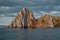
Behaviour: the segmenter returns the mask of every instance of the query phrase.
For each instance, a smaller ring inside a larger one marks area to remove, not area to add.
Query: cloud
[[[60,14],[60,11],[53,11],[45,12],[47,11],[42,11],[42,14],[52,14],[50,15]],[[40,13],[41,13],[41,12],[40,11]]]
[[[0,25],[9,25],[14,18],[15,20],[15,17],[0,17]]]
[[[18,3],[16,2],[20,3],[25,1],[27,0],[9,0],[9,1],[14,2]]]
[[[6,16],[11,17],[15,17],[19,14],[17,13],[10,13]]]
[[[18,2],[16,3],[12,1],[8,0],[0,0],[0,6],[15,6],[20,4]]]
[[[46,13],[43,11],[49,11],[47,12],[51,11],[55,11],[60,10],[59,8],[54,8],[58,6],[55,5],[60,3],[60,1],[52,0],[0,0],[0,14],[3,14],[8,15],[6,14],[10,15],[12,13],[11,17],[14,13],[15,13],[19,12],[21,9],[21,8],[25,7],[29,9],[32,9],[34,13],[35,12],[42,14],[40,13]],[[58,2],[58,3],[57,4],[57,2]]]
[[[18,6],[13,7],[7,6],[0,6],[0,14],[12,13],[15,13],[19,11],[20,9],[20,7]]]
[[[0,17],[7,17],[3,14],[0,14]]]
[[[51,11],[51,13],[56,14],[56,13],[60,13],[60,11]]]
[[[60,5],[56,6],[53,8],[58,11],[60,11]]]
[[[7,6],[0,6],[0,10],[4,10],[3,11],[5,10],[9,10],[11,8]]]
[[[60,11],[52,11],[48,12],[44,11],[40,11],[38,12],[34,12],[34,17],[37,18],[45,14],[55,15],[56,16],[60,16]]]
[[[60,15],[60,11],[59,13],[60,9],[60,0],[0,0],[0,21],[1,19],[0,24],[6,24],[11,23],[8,21],[11,21],[12,18],[10,17],[16,17],[18,12],[22,9],[20,8],[26,7],[27,9],[31,9],[33,12],[35,17],[37,18],[41,16],[46,13],[53,15]],[[4,19],[4,17],[5,17],[5,18]],[[8,22],[9,23],[7,23],[7,22]]]
[[[46,4],[46,3],[50,4],[53,3],[51,4],[60,3],[59,1],[55,0],[0,0],[0,6],[16,6],[20,5],[23,6],[29,5],[33,5]]]
[[[19,14],[15,13],[8,13],[10,14],[7,13],[5,14],[0,14],[0,17],[15,17]]]

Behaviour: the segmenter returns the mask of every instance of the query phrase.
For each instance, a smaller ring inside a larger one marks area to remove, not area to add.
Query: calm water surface
[[[60,28],[56,28],[52,29],[54,28],[50,29],[26,29],[14,28],[0,28],[0,40],[60,40]]]

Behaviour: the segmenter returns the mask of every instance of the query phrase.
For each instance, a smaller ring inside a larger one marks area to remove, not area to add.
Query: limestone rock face
[[[53,16],[53,21],[54,27],[60,27],[60,17],[58,16]]]
[[[30,27],[34,28],[36,23],[35,24],[35,19],[34,18],[31,10],[27,10],[26,8],[23,8],[18,14],[17,16],[8,27],[14,27],[12,28],[17,27],[26,28],[30,28]]]
[[[37,19],[37,27],[42,27],[46,28],[47,27],[54,27],[53,21],[53,17],[51,15],[45,14],[45,15]]]
[[[58,16],[52,16],[48,14],[46,14],[37,19],[36,20],[33,16],[33,14],[31,10],[26,10],[28,9],[24,8],[19,12],[18,13],[18,14],[15,19],[11,22],[12,23],[7,26],[10,28],[18,28],[16,27],[25,28],[41,28],[39,27],[44,28],[46,28],[53,27],[51,28],[56,27],[60,27],[60,17]]]
[[[23,27],[23,22],[22,24],[23,20],[23,17],[21,13],[20,11],[16,17],[8,27],[14,28],[17,27],[21,27],[21,24]]]
[[[37,27],[41,27],[45,28],[49,27],[47,28],[52,27],[54,28],[55,27],[60,27],[60,17],[56,16],[52,16],[48,14],[44,14],[46,15],[40,17],[40,18],[37,19]]]

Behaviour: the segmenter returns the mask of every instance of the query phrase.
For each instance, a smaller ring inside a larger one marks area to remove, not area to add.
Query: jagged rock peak
[[[23,12],[24,11],[28,10],[26,8],[22,8]]]
[[[18,12],[18,14],[15,19],[12,21],[12,23],[9,25],[9,27],[13,27],[14,28],[14,27],[22,27],[22,28],[30,27],[31,26],[31,27],[36,27],[34,26],[35,25],[35,22],[32,22],[36,20],[34,19],[33,14],[31,10],[27,10],[26,8],[22,8],[22,10],[20,12]],[[33,25],[34,24],[34,25]]]
[[[11,25],[10,23],[8,27],[11,28],[18,28],[16,27],[25,28],[37,28],[42,27],[44,28],[49,27],[60,27],[60,17],[56,16],[53,16],[47,13],[48,14],[45,14],[39,18],[37,19],[34,18],[33,15],[32,11],[25,8],[21,8],[23,9],[19,12],[18,13],[18,14],[15,19],[11,22]]]
[[[22,8],[21,12],[23,13],[21,14],[27,14],[29,10],[25,9],[27,8]]]

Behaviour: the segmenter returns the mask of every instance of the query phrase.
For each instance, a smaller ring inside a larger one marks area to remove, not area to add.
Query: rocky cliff
[[[46,14],[45,15],[37,19],[37,27],[45,27],[43,28],[50,27],[54,27],[53,20],[53,16]]]
[[[31,10],[27,10],[26,8],[23,8],[18,14],[17,16],[8,27],[13,28],[19,27],[24,28],[35,28],[36,22],[35,21],[35,17],[34,19],[33,14]]]
[[[59,27],[60,25],[60,17],[58,16],[52,16],[48,14],[46,14],[37,19],[36,20],[33,16],[33,14],[31,10],[27,10],[26,8],[23,8],[18,14],[14,20],[13,20],[11,24],[10,23],[8,27],[11,28],[18,28],[16,27],[25,28],[41,28],[39,27],[44,28],[55,27]]]
[[[54,27],[60,27],[60,17],[58,16],[53,16],[53,21]]]
[[[60,27],[60,17],[58,16],[52,16],[48,14],[43,15],[45,16],[41,16],[41,17],[37,19],[37,24],[36,22],[37,26],[38,27],[47,28],[51,28],[52,26],[52,28],[56,27]]]

